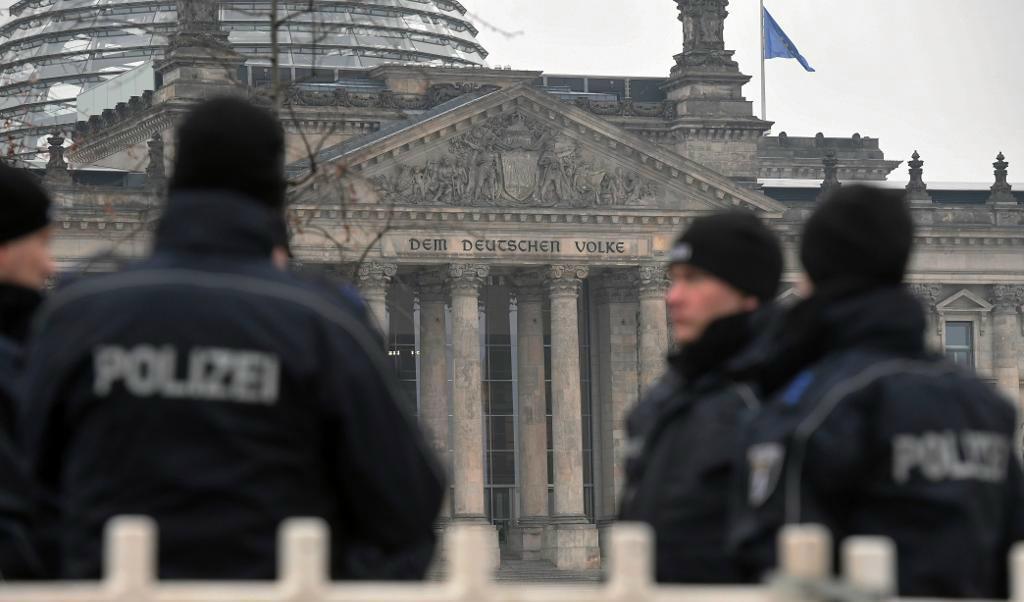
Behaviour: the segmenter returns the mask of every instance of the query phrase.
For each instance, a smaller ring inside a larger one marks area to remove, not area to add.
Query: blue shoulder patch
[[[795,377],[784,391],[781,397],[783,404],[789,406],[796,405],[815,379],[813,373],[809,370],[805,370]]]

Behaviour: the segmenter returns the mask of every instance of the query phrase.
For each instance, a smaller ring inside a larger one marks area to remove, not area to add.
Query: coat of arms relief
[[[374,182],[386,202],[407,205],[547,207],[629,206],[653,203],[660,195],[660,187],[640,175],[597,158],[578,142],[523,114],[518,112],[493,118],[450,140],[442,153],[430,157],[419,165],[399,165],[386,174],[375,178]]]

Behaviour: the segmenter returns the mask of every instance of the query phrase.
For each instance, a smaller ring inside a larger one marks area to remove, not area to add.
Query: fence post
[[[279,530],[278,585],[283,589],[282,598],[299,601],[320,599],[329,581],[329,527],[323,519],[315,518],[293,518],[283,522]]]
[[[1010,566],[1010,593],[1011,599],[1015,602],[1024,602],[1024,543],[1018,543],[1012,548],[1009,560]]]
[[[654,592],[655,567],[654,562],[654,533],[648,525],[640,523],[617,523],[610,528],[611,542],[607,573],[608,582],[603,594],[605,600],[641,601],[651,599]]]
[[[892,596],[897,593],[896,562],[896,552],[894,543],[889,538],[858,536],[849,538],[843,542],[842,552],[844,576],[847,583],[860,590],[884,596]]]
[[[445,548],[447,552],[448,560],[446,581],[456,592],[454,599],[476,602],[489,599],[487,592],[492,583],[492,572],[496,563],[492,556],[493,552],[484,529],[473,525],[453,524],[445,532]]]
[[[778,542],[779,569],[784,576],[804,580],[828,579],[832,572],[832,546],[831,535],[827,529],[819,525],[804,524],[802,525],[787,525],[781,531]]]
[[[119,516],[108,521],[105,531],[104,556],[104,589],[112,602],[143,602],[155,599],[154,585],[156,581],[156,558],[158,531],[156,522],[152,518],[144,516]]]

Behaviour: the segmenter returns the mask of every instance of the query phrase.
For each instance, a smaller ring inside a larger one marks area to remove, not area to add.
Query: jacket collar
[[[249,257],[269,257],[275,244],[276,234],[284,219],[280,211],[271,210],[255,200],[239,194],[215,190],[191,190],[174,192],[170,196],[156,232],[155,248],[157,252],[166,251]]]
[[[33,316],[43,300],[41,293],[27,288],[5,283],[0,283],[0,337],[8,339],[16,345],[22,345],[27,337]]]

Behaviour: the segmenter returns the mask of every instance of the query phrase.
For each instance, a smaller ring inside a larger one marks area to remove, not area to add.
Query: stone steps
[[[503,559],[500,567],[496,573],[495,580],[499,582],[531,582],[577,584],[582,583],[596,583],[601,581],[603,577],[603,571],[598,569],[579,571],[560,570],[552,563],[542,560],[527,560]],[[430,571],[427,578],[431,581],[438,581],[443,579],[444,571],[436,568]]]

